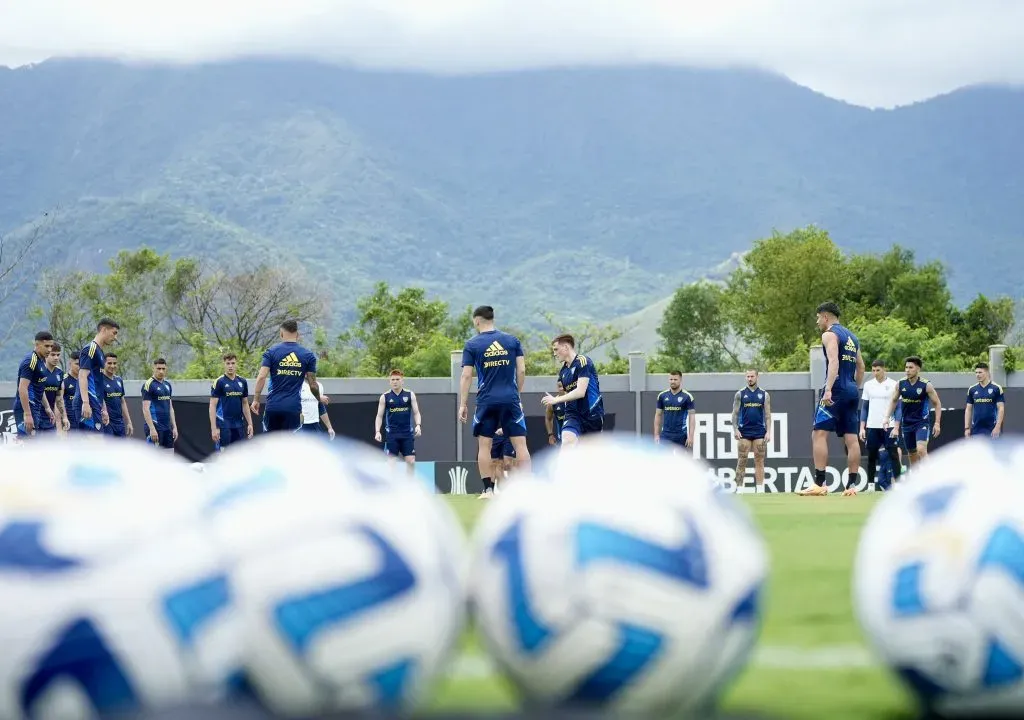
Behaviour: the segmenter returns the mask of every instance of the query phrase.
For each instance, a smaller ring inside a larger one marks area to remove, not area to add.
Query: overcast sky
[[[473,72],[568,64],[622,64],[654,61],[693,65],[751,65],[777,71],[824,94],[866,106],[889,106],[913,102],[969,84],[988,82],[1024,84],[1024,0],[539,0],[75,0],[0,0],[0,64],[16,66],[60,55],[104,55],[185,62],[227,58],[245,54],[296,54],[363,65],[445,72]]]

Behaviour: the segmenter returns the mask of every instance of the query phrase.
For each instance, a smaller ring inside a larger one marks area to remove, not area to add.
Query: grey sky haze
[[[0,0],[0,65],[18,66],[56,56],[103,56],[175,62],[211,61],[251,54],[302,56],[363,66],[459,73],[583,64],[625,64],[658,62],[703,66],[747,65],[775,71],[822,93],[860,105],[888,107],[917,101],[973,83],[1024,83],[1024,0],[597,0],[178,0],[160,3],[133,0]]]

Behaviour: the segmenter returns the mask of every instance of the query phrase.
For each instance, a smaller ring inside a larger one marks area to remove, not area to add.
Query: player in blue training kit
[[[844,440],[848,463],[848,476],[843,495],[855,495],[859,473],[861,454],[859,439],[859,414],[860,388],[865,370],[865,364],[861,355],[859,342],[855,335],[839,323],[840,311],[835,303],[828,302],[820,304],[816,311],[816,324],[822,332],[821,338],[826,367],[826,379],[815,414],[812,435],[812,449],[815,473],[813,486],[799,493],[801,495],[828,495],[826,485],[827,477],[828,449],[827,438],[833,432]]]
[[[992,381],[988,364],[980,361],[975,367],[976,376],[978,383],[970,387],[967,393],[965,409],[965,437],[976,436],[998,437],[1001,433],[1005,411],[1005,401],[1003,388]]]
[[[108,417],[102,395],[101,383],[106,361],[103,348],[109,346],[117,339],[119,327],[116,322],[106,318],[99,321],[94,339],[82,349],[79,355],[78,390],[75,396],[73,415],[78,418],[78,429],[90,432],[100,432]]]
[[[101,390],[109,422],[103,426],[103,433],[111,437],[124,438],[132,436],[134,431],[132,422],[126,399],[123,379],[116,374],[118,369],[118,356],[113,353],[107,353],[106,358],[105,368],[101,381]]]
[[[561,444],[561,432],[565,417],[565,404],[556,404],[554,405],[548,405],[545,410],[545,423],[548,436],[548,445],[557,446]],[[557,394],[562,394],[564,389],[560,381],[556,381],[556,388]]]
[[[693,395],[681,388],[681,371],[672,371],[669,375],[669,389],[660,393],[657,399],[654,420],[654,442],[669,445],[674,445],[680,448],[692,449],[696,410]]]
[[[527,472],[531,467],[531,458],[526,442],[526,419],[521,400],[521,393],[525,378],[525,356],[519,339],[494,328],[494,309],[489,306],[480,306],[474,310],[472,319],[478,334],[466,342],[463,351],[460,391],[459,420],[464,423],[468,421],[468,396],[474,370],[477,376],[477,394],[472,426],[474,436],[478,438],[478,468],[486,490],[495,486],[490,476],[492,439],[499,427],[514,446],[518,460],[518,466]]]
[[[79,419],[75,411],[75,399],[78,393],[79,359],[77,355],[71,357],[69,361],[69,372],[64,377],[62,385],[62,394],[64,407],[66,412],[67,430],[77,430]]]
[[[63,369],[59,365],[62,347],[54,341],[46,358],[46,368],[48,375],[43,387],[42,399],[45,399],[40,416],[39,430],[54,432],[68,430],[68,420],[63,398],[63,390],[65,378]]]
[[[421,417],[415,393],[404,387],[404,375],[400,369],[392,369],[389,379],[390,390],[380,396],[375,421],[375,441],[384,443],[385,452],[390,462],[395,462],[398,457],[402,457],[410,474],[415,473],[415,438],[421,436]]]
[[[254,430],[249,406],[247,400],[249,395],[247,380],[237,375],[237,356],[232,353],[226,353],[223,358],[225,372],[213,382],[210,393],[209,414],[212,438],[216,451],[220,451],[234,443],[252,438]]]
[[[901,446],[909,453],[909,462],[911,467],[921,461],[927,455],[928,443],[931,436],[929,429],[936,437],[940,434],[942,409],[938,394],[933,385],[926,379],[920,376],[923,365],[922,359],[917,356],[906,357],[905,366],[906,377],[898,382],[888,408],[887,416],[892,416],[898,403],[902,405],[902,417],[892,424],[891,434],[900,441]],[[932,406],[935,410],[935,424],[930,428],[929,423],[929,411]]]
[[[742,487],[745,481],[748,456],[753,452],[755,463],[755,492],[763,492],[765,462],[771,427],[771,403],[770,394],[759,387],[759,370],[749,368],[746,372],[746,386],[735,394],[732,415],[732,421],[737,447],[736,481],[738,486]]]
[[[316,375],[316,355],[298,343],[298,321],[288,320],[281,324],[279,334],[281,342],[268,349],[263,356],[253,395],[251,410],[253,414],[259,415],[263,388],[269,383],[267,400],[263,421],[263,432],[295,432],[301,428],[302,420],[301,386],[306,383],[319,404],[321,400]]]
[[[13,412],[17,433],[22,438],[34,435],[40,420],[42,390],[47,380],[46,358],[53,343],[52,335],[46,331],[40,331],[35,335],[34,348],[21,362],[18,369],[18,384],[13,405]]]
[[[564,334],[557,337],[552,341],[552,351],[555,357],[563,363],[558,377],[566,393],[556,396],[546,395],[541,401],[546,405],[565,404],[565,418],[562,429],[562,447],[576,445],[581,435],[602,432],[604,423],[604,407],[596,368],[589,358],[576,352],[573,335]]]
[[[142,385],[142,409],[147,428],[147,442],[163,449],[173,450],[178,437],[178,432],[173,405],[173,387],[167,379],[167,364],[165,359],[159,358],[153,362],[153,375]]]

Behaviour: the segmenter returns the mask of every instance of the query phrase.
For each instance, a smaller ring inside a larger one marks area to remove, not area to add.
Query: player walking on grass
[[[61,346],[55,342],[51,346],[46,358],[46,365],[47,376],[40,394],[41,411],[39,415],[40,422],[37,431],[62,432],[67,431],[67,421],[62,392],[64,377],[63,370],[59,366],[61,351]]]
[[[78,419],[78,428],[84,431],[101,432],[103,427],[109,420],[102,394],[102,382],[106,361],[103,348],[113,344],[118,337],[119,325],[112,320],[105,318],[99,321],[94,339],[82,349],[79,355],[78,390],[74,400],[74,414]]]
[[[821,338],[826,364],[826,378],[815,414],[812,432],[812,450],[815,474],[813,486],[798,493],[805,496],[827,495],[828,435],[833,433],[843,439],[847,455],[848,475],[844,496],[856,495],[855,485],[859,476],[861,453],[859,441],[859,388],[863,379],[865,368],[858,340],[854,334],[839,323],[840,309],[836,303],[828,302],[820,304],[816,311],[816,324],[822,332]]]
[[[653,425],[655,443],[670,447],[674,452],[683,449],[691,452],[694,438],[696,410],[693,395],[681,387],[681,371],[671,371],[669,375],[669,389],[660,393],[657,399]]]
[[[514,336],[495,329],[493,307],[481,306],[474,309],[472,320],[478,334],[464,344],[459,400],[459,421],[465,423],[469,420],[468,397],[474,370],[477,377],[476,405],[472,422],[473,435],[478,439],[478,467],[485,489],[493,489],[495,484],[490,476],[492,442],[498,428],[512,442],[518,461],[518,467],[527,472],[531,466],[531,458],[526,442],[526,420],[521,398],[526,375],[524,352],[520,340]]]
[[[146,441],[160,448],[172,451],[179,436],[173,404],[173,387],[167,379],[168,367],[165,358],[158,358],[153,363],[153,374],[142,386],[142,412],[148,431]]]
[[[564,394],[553,396],[547,394],[541,399],[544,406],[564,405],[565,411],[561,442],[563,447],[571,447],[576,445],[582,435],[602,432],[604,416],[603,398],[601,394],[597,370],[592,361],[587,356],[577,353],[573,336],[566,333],[553,339],[552,350],[555,357],[563,362],[558,378],[564,389]]]
[[[319,385],[316,378],[316,356],[299,343],[298,321],[286,320],[281,324],[279,333],[281,342],[273,346],[264,353],[256,383],[251,409],[252,414],[259,415],[262,390],[269,384],[268,396],[263,423],[264,432],[297,431],[301,425],[301,385],[306,382],[314,397],[320,402]]]
[[[898,444],[894,436],[885,429],[892,419],[886,413],[893,395],[898,385],[897,381],[888,377],[884,360],[877,359],[872,362],[872,378],[867,380],[863,386],[860,422],[860,440],[865,443],[868,455],[867,462],[868,483],[875,483],[877,466],[881,458],[881,450],[886,450],[884,462],[888,463],[888,475],[894,481],[898,481],[902,470],[898,450]]]
[[[41,412],[41,390],[47,378],[46,359],[53,342],[53,336],[48,331],[41,331],[35,334],[34,349],[20,362],[18,370],[18,384],[13,405],[13,414],[18,435],[23,438],[35,435]]]
[[[246,379],[237,375],[237,356],[233,353],[228,353],[223,356],[224,374],[217,378],[212,385],[210,394],[209,413],[211,436],[215,446],[215,451],[221,451],[232,444],[252,438],[254,429],[248,401],[248,387]]]
[[[109,422],[103,426],[103,431],[107,436],[122,438],[133,436],[133,426],[125,395],[125,390],[122,378],[117,375],[118,365],[118,356],[113,353],[107,353],[105,367],[101,383],[102,395]]]
[[[738,486],[742,486],[745,481],[746,467],[749,454],[753,451],[755,467],[755,492],[763,492],[765,461],[771,430],[771,405],[770,394],[759,387],[759,370],[750,368],[746,373],[746,386],[735,394],[732,415],[732,421],[737,442],[737,456],[736,481]]]
[[[392,369],[389,378],[390,390],[380,395],[375,422],[375,441],[384,442],[386,454],[390,463],[395,463],[398,457],[402,457],[410,475],[415,473],[415,439],[421,435],[421,416],[415,392],[404,388],[404,375],[400,369]]]
[[[927,456],[929,437],[929,409],[932,404],[935,409],[935,420],[931,430],[935,437],[940,435],[942,409],[939,396],[933,385],[926,379],[919,376],[924,364],[920,356],[911,356],[905,359],[905,378],[900,380],[893,392],[886,415],[892,417],[898,403],[902,405],[902,417],[891,423],[891,434],[900,441],[909,454],[909,461],[911,468]]]
[[[62,385],[62,395],[64,407],[67,413],[67,431],[71,431],[78,430],[79,419],[75,412],[75,400],[78,393],[78,389],[80,362],[79,357],[76,355],[70,358],[68,372],[64,377]]]
[[[1005,410],[1005,401],[1003,388],[991,380],[989,365],[980,361],[974,368],[978,382],[968,390],[965,408],[965,437],[976,436],[998,437],[1001,433]]]

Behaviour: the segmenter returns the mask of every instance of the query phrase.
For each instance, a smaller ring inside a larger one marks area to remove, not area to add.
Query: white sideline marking
[[[813,670],[822,669],[843,669],[875,667],[879,664],[866,649],[857,645],[838,645],[815,648],[804,648],[792,646],[765,646],[757,649],[751,662],[752,666],[767,669]],[[448,672],[450,678],[462,680],[474,680],[485,679],[496,675],[497,671],[492,661],[484,655],[473,653],[463,653],[455,658]]]

